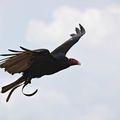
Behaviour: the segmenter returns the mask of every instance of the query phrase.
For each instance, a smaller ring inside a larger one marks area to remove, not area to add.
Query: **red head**
[[[71,58],[69,58],[69,62],[70,66],[75,65],[81,65],[81,64],[78,60]]]

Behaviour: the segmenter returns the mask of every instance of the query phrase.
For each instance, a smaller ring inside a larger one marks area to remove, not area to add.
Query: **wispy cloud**
[[[84,24],[82,25],[85,26],[87,33],[86,38],[89,39],[88,44],[95,44],[95,45],[108,40],[108,38],[109,40],[112,32],[116,38],[117,37],[118,31],[116,28],[118,28],[119,24],[116,24],[119,22],[120,18],[120,11],[119,6],[115,5],[113,6],[108,6],[108,7],[101,10],[102,9],[91,8],[83,10],[66,6],[60,8],[53,12],[53,21],[49,22],[47,22],[39,20],[34,20],[34,19],[29,22],[27,30],[27,34],[26,39],[31,42],[34,42],[39,43],[42,41],[50,41],[62,43],[62,41],[64,41],[70,37],[68,35],[72,32],[74,32],[74,27],[78,25],[78,23]]]

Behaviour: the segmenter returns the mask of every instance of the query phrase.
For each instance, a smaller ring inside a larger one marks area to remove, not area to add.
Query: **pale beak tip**
[[[78,65],[81,65],[80,61],[79,63],[78,61]]]

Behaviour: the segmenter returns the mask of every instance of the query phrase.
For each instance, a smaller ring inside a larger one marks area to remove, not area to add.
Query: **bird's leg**
[[[28,84],[31,84],[31,78],[27,78],[25,82],[24,83],[23,87],[22,88],[22,93],[26,96],[32,96],[37,93],[38,89],[36,89],[33,93],[29,94],[24,93],[23,90]]]
[[[31,84],[31,78],[27,78],[25,82],[24,81],[24,85]]]

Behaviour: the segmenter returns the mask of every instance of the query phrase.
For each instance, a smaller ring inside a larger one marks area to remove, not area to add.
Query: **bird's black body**
[[[41,77],[45,75],[48,75],[53,74],[57,72],[70,66],[68,63],[68,58],[62,55],[58,55],[51,54],[52,56],[47,57],[49,56],[44,57],[44,59],[41,58],[40,62],[39,60],[37,60],[34,62],[32,64],[23,74],[23,76],[27,78],[28,77],[33,78],[37,78]]]
[[[41,77],[45,75],[50,75],[67,68],[73,65],[77,65],[80,63],[76,60],[71,58],[67,58],[66,55],[66,54],[71,47],[77,42],[78,42],[81,37],[85,34],[85,29],[80,25],[79,24],[80,30],[79,28],[75,28],[76,34],[71,34],[71,38],[65,42],[50,53],[48,49],[43,49],[31,50],[21,47],[20,48],[24,51],[19,51],[8,49],[13,53],[11,54],[2,54],[2,56],[8,56],[7,58],[0,60],[0,68],[4,68],[7,72],[13,75],[13,74],[18,73],[22,73],[22,75],[19,79],[12,83],[3,87],[2,88],[2,93],[6,92],[11,89],[12,89],[8,97],[7,101],[8,101],[13,91],[18,87],[22,85],[21,83],[25,82],[23,87],[29,83],[30,83],[32,78],[37,78]],[[33,95],[32,93],[31,95]]]

